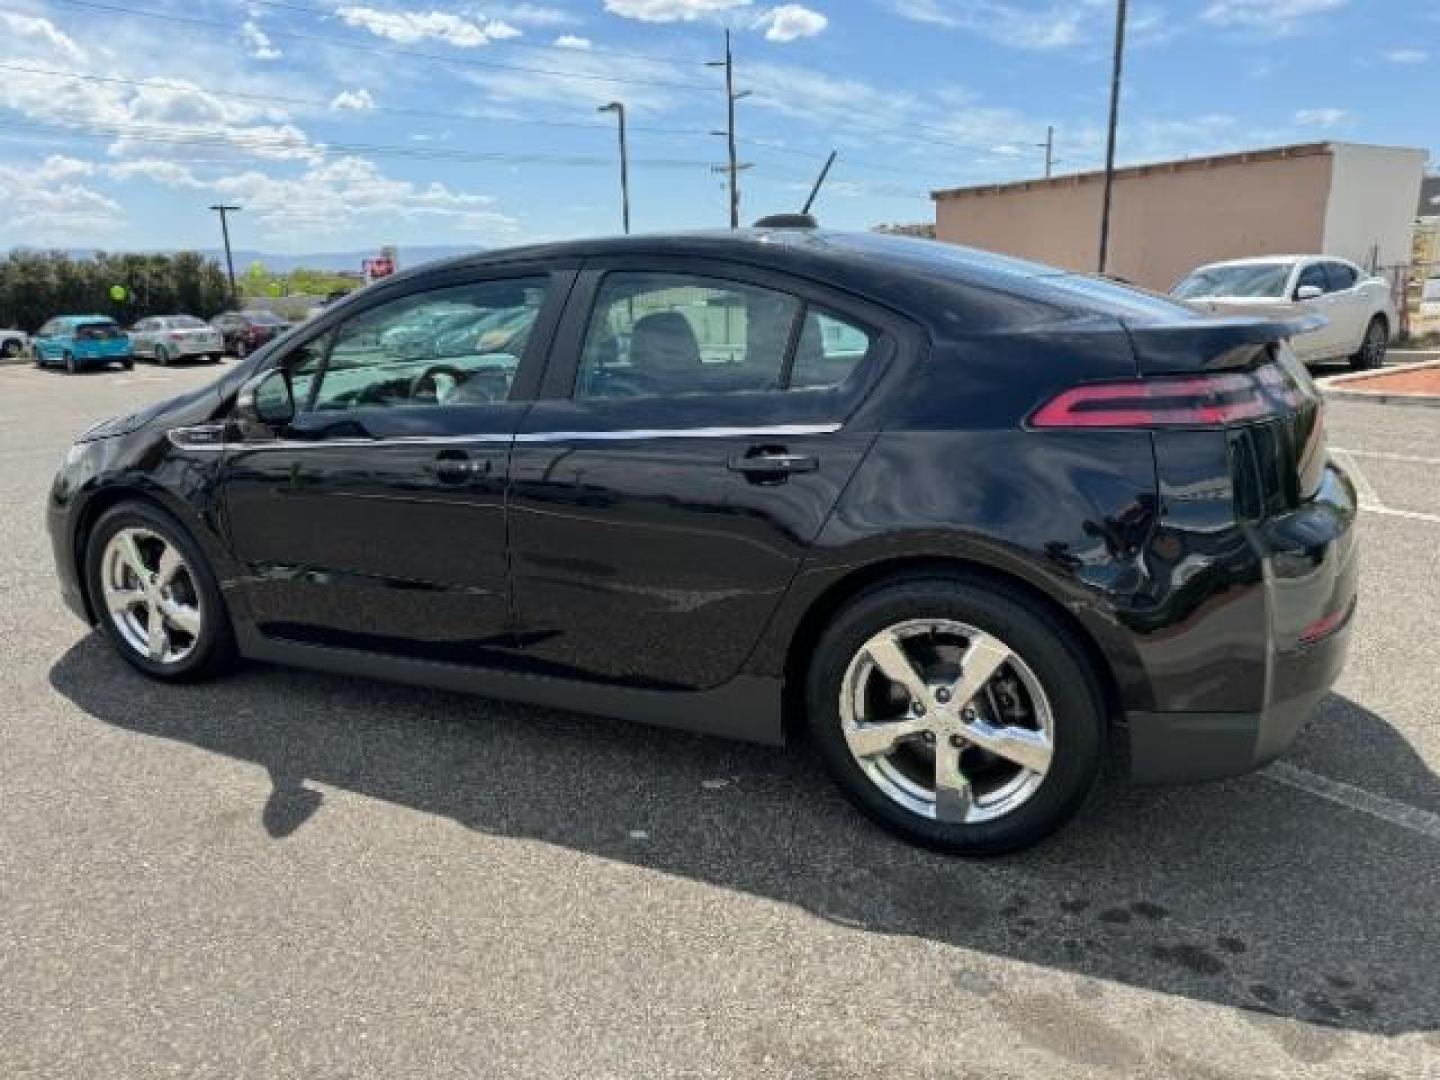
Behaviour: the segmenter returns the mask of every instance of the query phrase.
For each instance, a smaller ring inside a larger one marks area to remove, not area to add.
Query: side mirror
[[[236,418],[242,422],[276,429],[288,425],[293,419],[296,411],[292,389],[287,373],[280,369],[273,369],[245,383],[238,394],[235,412]]]
[[[1301,285],[1296,290],[1295,295],[1295,299],[1299,301],[1305,301],[1317,299],[1323,295],[1323,290],[1319,287],[1312,285]]]

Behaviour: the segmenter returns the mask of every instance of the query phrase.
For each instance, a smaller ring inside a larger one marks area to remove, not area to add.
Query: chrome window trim
[[[395,436],[376,438],[349,437],[320,440],[279,439],[263,442],[237,442],[200,444],[184,441],[185,434],[195,429],[178,428],[167,431],[167,439],[177,448],[195,451],[217,451],[228,449],[251,451],[280,450],[310,450],[341,447],[414,445],[499,444],[514,442],[518,444],[539,444],[574,441],[628,441],[671,438],[729,438],[794,436],[832,434],[841,430],[843,425],[838,423],[803,425],[780,425],[749,427],[703,427],[668,429],[630,429],[579,431],[562,431],[508,434],[470,434],[447,436]]]

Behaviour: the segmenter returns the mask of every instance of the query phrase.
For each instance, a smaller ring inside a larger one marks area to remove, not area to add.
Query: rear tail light
[[[1299,391],[1278,371],[1267,366],[1254,373],[1223,373],[1177,377],[1163,377],[1081,385],[1064,391],[1040,407],[1031,418],[1031,426],[1039,428],[1139,428],[1223,425],[1268,416],[1299,403]]]

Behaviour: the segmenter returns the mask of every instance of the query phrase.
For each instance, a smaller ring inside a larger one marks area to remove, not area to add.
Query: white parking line
[[[1365,814],[1436,841],[1440,841],[1440,815],[1365,790],[1306,770],[1285,761],[1276,761],[1261,771],[1260,775],[1276,782],[1332,802],[1359,813]]]
[[[1388,452],[1355,450],[1335,447],[1331,447],[1332,453],[1338,453],[1348,456],[1433,465],[1440,465],[1440,458],[1428,457]]]
[[[1375,514],[1440,525],[1440,514],[1391,508],[1384,505],[1355,458],[1359,455],[1373,457],[1394,458],[1410,461],[1428,462],[1434,459],[1415,458],[1354,451],[1331,447],[1330,454],[1345,470],[1355,484],[1360,509],[1368,514]]]

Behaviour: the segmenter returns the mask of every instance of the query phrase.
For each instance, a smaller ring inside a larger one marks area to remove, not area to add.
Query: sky
[[[0,0],[0,250],[16,245],[148,250],[219,246],[216,201],[244,207],[231,221],[235,246],[282,253],[377,249],[381,244],[495,246],[620,231],[616,117],[597,108],[618,100],[628,109],[633,226],[639,232],[726,225],[724,71],[713,66],[732,32],[742,175],[742,219],[799,208],[830,149],[839,156],[815,209],[826,226],[861,229],[881,223],[934,221],[929,190],[1041,175],[1046,126],[1054,125],[1058,173],[1096,168],[1103,162],[1115,0],[527,0],[473,4],[442,0]],[[1118,154],[1122,164],[1327,139],[1425,147],[1440,165],[1440,0],[1134,0],[1131,7]]]

